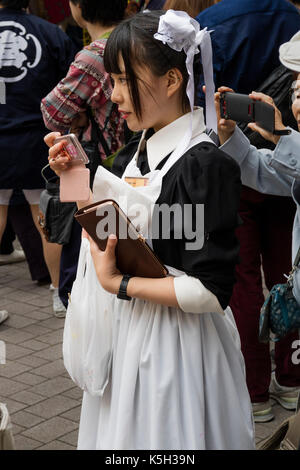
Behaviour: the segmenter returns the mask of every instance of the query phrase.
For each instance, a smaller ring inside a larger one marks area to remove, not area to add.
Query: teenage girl
[[[129,144],[115,162],[119,177],[99,166],[89,202],[110,198],[130,208],[138,204],[149,217],[139,225],[142,232],[149,232],[148,241],[164,264],[168,266],[170,275],[162,279],[127,277],[116,268],[115,249],[117,242],[116,236],[110,236],[105,253],[90,239],[91,253],[99,282],[103,288],[103,304],[108,302],[114,320],[112,353],[109,380],[101,396],[92,396],[88,390],[84,392],[78,442],[78,449],[255,449],[251,407],[244,375],[244,364],[235,323],[228,305],[234,282],[234,268],[237,261],[239,248],[234,234],[238,221],[237,213],[240,193],[240,171],[234,160],[218,149],[207,135],[202,108],[193,109],[193,101],[185,93],[192,88],[187,58],[196,52],[195,41],[200,41],[199,26],[186,14],[171,11],[139,14],[126,20],[115,29],[108,40],[105,51],[105,69],[111,74],[114,84],[112,99],[117,104],[130,129],[135,132],[144,130],[134,152]],[[50,164],[57,174],[67,170],[66,159],[60,156],[61,144],[53,145],[56,132],[47,137]],[[183,217],[170,217],[168,237],[157,224],[160,219],[157,215],[163,204],[167,207],[181,207]],[[127,299],[117,297],[122,279]],[[143,178],[143,186],[133,187],[129,184],[138,179]],[[198,207],[204,207],[204,227],[199,216]],[[202,245],[196,234],[203,228]],[[191,208],[189,217],[184,214]]]

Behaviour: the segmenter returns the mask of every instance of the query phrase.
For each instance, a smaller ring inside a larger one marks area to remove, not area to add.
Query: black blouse
[[[235,266],[238,261],[239,246],[235,234],[235,229],[239,225],[238,210],[241,190],[240,169],[237,163],[228,155],[209,142],[201,142],[186,152],[173,166],[163,178],[162,188],[153,213],[153,218],[159,217],[159,205],[164,204],[179,204],[183,210],[183,205],[188,204],[193,206],[192,228],[196,230],[195,204],[204,204],[204,243],[201,249],[186,250],[186,243],[193,243],[193,240],[187,240],[185,236],[186,222],[179,224],[182,235],[178,234],[178,220],[170,217],[170,239],[152,238],[153,247],[155,252],[164,264],[169,265],[183,271],[188,275],[198,278],[206,288],[215,294],[223,308],[227,307],[231,296],[235,279]],[[140,132],[130,142],[116,157],[113,168],[115,174],[121,177],[126,167],[135,154],[141,136]],[[139,154],[138,165],[142,174],[148,173],[149,169],[146,151]],[[169,156],[159,163],[158,169],[162,168]]]

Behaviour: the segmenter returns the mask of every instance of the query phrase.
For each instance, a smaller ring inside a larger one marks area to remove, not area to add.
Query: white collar
[[[147,149],[147,154],[150,171],[153,171],[165,157],[173,151],[184,137],[187,129],[190,124],[191,113],[187,113],[163,128],[161,129],[148,139],[146,143]],[[192,139],[205,132],[206,127],[204,122],[203,109],[201,108],[195,108],[193,115],[193,124]],[[139,147],[138,154],[143,145],[146,133],[144,130]]]

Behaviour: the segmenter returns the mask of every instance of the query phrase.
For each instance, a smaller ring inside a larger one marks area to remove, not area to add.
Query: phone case
[[[117,266],[122,274],[129,274],[134,276],[152,278],[162,278],[167,276],[168,271],[141,235],[137,231],[131,222],[115,201],[111,200],[104,200],[85,207],[75,213],[75,218],[97,244],[99,248],[103,251],[105,250],[108,236],[113,233],[118,237],[118,242],[116,248],[116,254]],[[103,229],[103,233],[99,233],[99,223]],[[101,214],[98,213],[101,208]]]
[[[221,94],[220,99],[220,113],[222,118],[231,119],[235,121],[244,123],[255,122],[264,129],[273,133],[275,126],[275,111],[272,106],[264,102],[253,100],[247,95],[227,92]]]
[[[60,198],[61,202],[89,201],[90,191],[90,171],[82,164],[78,165],[70,167],[70,168],[62,172],[60,178]]]
[[[79,163],[81,162],[85,164],[89,163],[89,160],[83,148],[80,143],[75,134],[68,134],[63,136],[62,136],[55,139],[54,144],[56,144],[62,141],[64,141],[67,143],[63,146],[63,150],[62,153],[64,153],[68,158],[70,162],[75,163]]]
[[[257,124],[264,129],[268,131],[273,133],[275,128],[275,111],[273,107],[267,103],[258,101],[256,101],[255,104],[255,108],[254,119]]]
[[[231,119],[238,122],[253,122],[254,112],[254,103],[252,99],[247,95],[229,92],[221,93],[220,100],[220,107],[221,117],[225,119]]]

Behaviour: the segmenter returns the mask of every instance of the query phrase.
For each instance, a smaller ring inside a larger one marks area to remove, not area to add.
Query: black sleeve
[[[169,198],[171,204],[179,203],[185,212],[184,206],[189,204],[193,207],[192,224],[193,231],[199,233],[204,232],[204,243],[202,248],[188,249],[186,243],[192,242],[186,238],[188,219],[183,221],[184,233],[179,241],[174,235],[179,231],[172,220],[171,234],[171,240],[159,240],[153,243],[154,249],[165,263],[180,269],[189,275],[196,277],[203,283],[205,287],[215,294],[223,308],[227,307],[231,296],[235,278],[234,274],[236,265],[238,261],[239,246],[235,234],[235,230],[238,225],[238,211],[240,196],[241,184],[239,167],[233,159],[210,143],[201,143],[182,157],[177,168],[173,167],[164,179],[163,190],[158,201],[158,205]],[[199,225],[196,209],[197,204],[204,204],[204,231]],[[170,176],[171,171],[176,172],[176,180]]]

